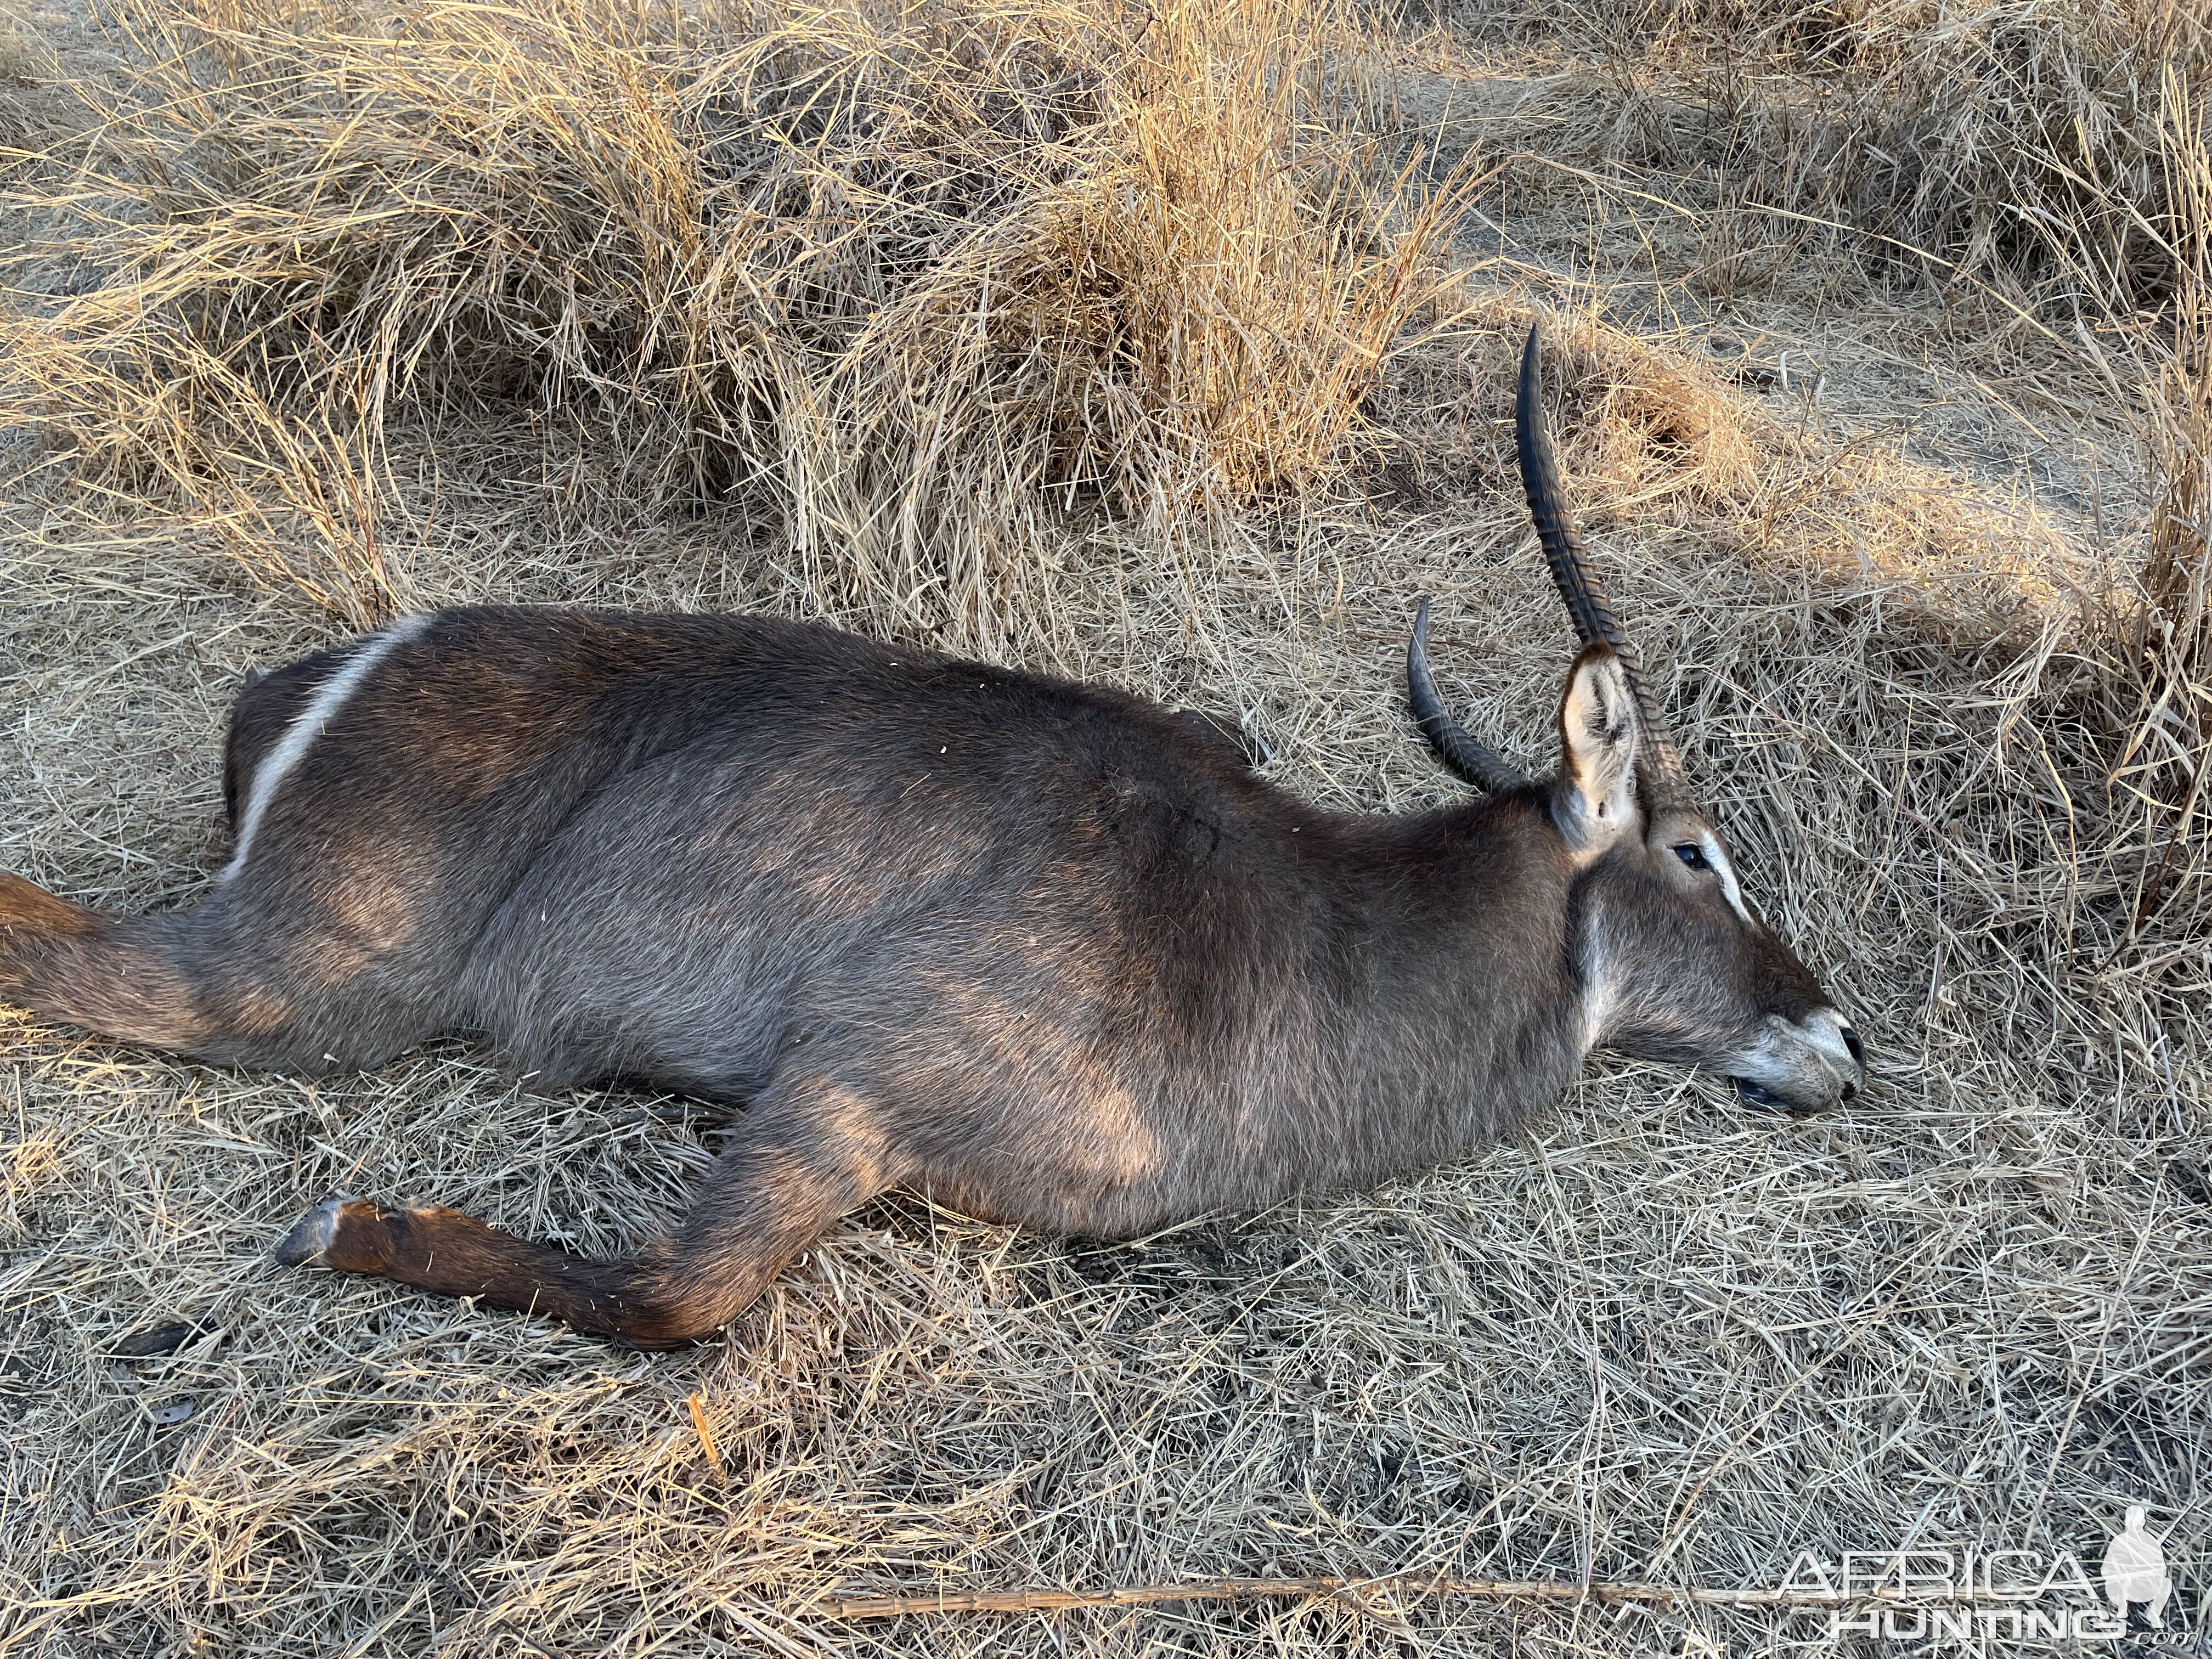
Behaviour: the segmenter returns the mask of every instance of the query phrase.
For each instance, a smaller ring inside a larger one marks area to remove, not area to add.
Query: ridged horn
[[[1423,733],[1449,766],[1472,784],[1492,793],[1522,784],[1527,779],[1506,761],[1473,737],[1446,712],[1439,696],[1427,661],[1426,638],[1430,605],[1426,595],[1419,598],[1407,661],[1409,703]]]
[[[1523,348],[1516,400],[1516,441],[1519,465],[1530,509],[1548,567],[1583,645],[1603,640],[1619,659],[1636,699],[1643,741],[1638,767],[1656,797],[1687,793],[1686,778],[1672,732],[1643,675],[1640,657],[1615,618],[1566,509],[1558,464],[1543,410],[1538,331],[1532,325]]]

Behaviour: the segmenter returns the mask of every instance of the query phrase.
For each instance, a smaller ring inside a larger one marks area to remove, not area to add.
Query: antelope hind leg
[[[15,950],[28,951],[35,940],[45,937],[75,935],[98,932],[101,921],[97,913],[53,895],[18,876],[0,872],[0,975],[6,975]],[[0,976],[0,987],[10,983],[7,978]]]
[[[753,1303],[785,1264],[838,1217],[890,1184],[868,1151],[820,1133],[786,1105],[758,1104],[745,1116],[738,1139],[724,1152],[678,1231],[643,1255],[629,1261],[597,1261],[522,1240],[454,1210],[435,1206],[388,1211],[357,1199],[330,1199],[305,1216],[276,1249],[279,1262],[369,1274],[446,1296],[478,1298],[496,1307],[547,1314],[587,1333],[617,1338],[639,1348],[669,1348],[709,1336]]]
[[[272,908],[253,895],[222,887],[190,909],[122,917],[105,915],[56,896],[18,877],[0,873],[0,1003],[128,1042],[228,1064],[314,1074],[376,1065],[457,1022],[460,1009],[449,969],[405,947],[364,951],[330,915],[308,904]]]
[[[125,937],[118,921],[58,896],[19,877],[0,872],[0,999],[40,1016],[82,1026],[113,1036],[171,1049],[193,1049],[203,1036],[204,1024],[192,987],[157,940]]]

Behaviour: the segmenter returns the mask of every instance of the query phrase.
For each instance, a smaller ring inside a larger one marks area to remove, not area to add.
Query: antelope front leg
[[[332,1198],[307,1213],[276,1249],[279,1262],[370,1274],[443,1295],[477,1297],[499,1307],[548,1314],[586,1332],[614,1337],[641,1348],[669,1348],[709,1335],[750,1305],[786,1263],[838,1217],[880,1192],[897,1177],[884,1164],[881,1139],[862,1128],[872,1117],[847,1092],[817,1084],[797,1088],[773,1085],[751,1107],[677,1231],[646,1255],[627,1261],[595,1261],[522,1240],[456,1211],[437,1206],[388,1211],[361,1200]]]

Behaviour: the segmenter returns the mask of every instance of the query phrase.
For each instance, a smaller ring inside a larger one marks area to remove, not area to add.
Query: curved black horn
[[[1429,668],[1425,647],[1430,601],[1425,595],[1419,600],[1407,664],[1409,703],[1423,733],[1449,767],[1470,782],[1491,793],[1512,787],[1527,781],[1515,768],[1461,727],[1444,709]]]
[[[1530,509],[1547,564],[1583,644],[1603,640],[1620,660],[1637,701],[1649,772],[1670,784],[1684,780],[1680,754],[1661,709],[1644,682],[1639,655],[1616,621],[1567,512],[1558,465],[1543,410],[1537,329],[1532,325],[1523,349],[1516,401],[1516,441],[1519,465]]]

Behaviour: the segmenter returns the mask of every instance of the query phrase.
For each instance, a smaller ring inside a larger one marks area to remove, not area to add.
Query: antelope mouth
[[[1729,1080],[1743,1100],[1766,1109],[1784,1112],[1794,1116],[1810,1116],[1823,1109],[1817,1105],[1808,1105],[1791,1101],[1761,1085],[1742,1077],[1733,1077]]]

